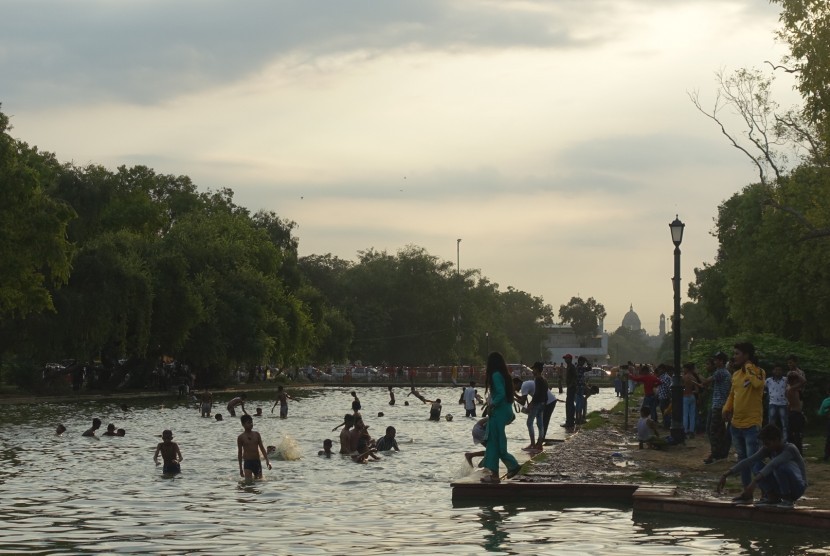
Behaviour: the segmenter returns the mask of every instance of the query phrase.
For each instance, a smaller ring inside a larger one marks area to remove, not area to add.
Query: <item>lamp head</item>
[[[669,224],[671,232],[672,240],[675,246],[679,247],[682,241],[685,224],[679,220],[677,214],[675,220]]]

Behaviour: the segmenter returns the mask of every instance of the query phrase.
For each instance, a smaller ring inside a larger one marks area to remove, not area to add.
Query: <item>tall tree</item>
[[[830,94],[830,4],[825,0],[772,0],[782,6],[781,20],[782,26],[777,35],[790,46],[790,54],[783,60],[784,70],[795,73],[798,88],[805,102],[803,113],[806,119],[814,124],[819,131],[817,144],[825,162],[830,160]]]
[[[40,153],[11,137],[8,117],[0,113],[0,224],[0,317],[24,316],[33,313],[54,308],[51,288],[65,284],[69,277],[72,247],[66,238],[66,229],[75,214],[71,207],[49,196],[46,190],[59,167],[52,155]]]
[[[561,322],[565,324],[570,324],[577,336],[584,339],[595,336],[598,332],[599,323],[605,318],[607,314],[603,305],[591,297],[584,301],[581,297],[572,297],[570,301],[565,305],[561,305],[558,314]]]

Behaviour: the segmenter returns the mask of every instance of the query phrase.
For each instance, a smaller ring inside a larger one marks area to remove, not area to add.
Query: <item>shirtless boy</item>
[[[247,395],[243,393],[239,396],[234,398],[227,403],[227,409],[232,417],[236,417],[235,408],[240,405],[244,415],[248,415],[243,402],[247,399]]]
[[[164,463],[163,470],[163,474],[177,474],[181,472],[179,461],[180,463],[183,459],[178,444],[172,441],[173,435],[172,430],[164,430],[162,434],[162,442],[158,444],[155,452],[153,458],[157,466],[159,465],[158,457],[161,454]]]
[[[340,433],[340,454],[348,455],[352,452],[351,445],[350,429],[351,429],[354,423],[354,417],[351,413],[344,416],[344,422],[333,430],[333,431],[341,426],[345,426]]]
[[[213,402],[212,395],[208,390],[202,393],[200,400],[200,413],[202,417],[210,417],[212,409]]]
[[[278,403],[280,406],[280,419],[284,419],[287,418],[288,410],[288,406],[287,402],[289,399],[296,402],[296,399],[289,395],[284,391],[284,387],[280,384],[277,391],[277,399],[272,407],[271,412],[272,414]]]
[[[95,437],[95,431],[99,429],[102,423],[99,418],[94,418],[92,421],[92,427],[84,432],[81,436],[90,437]]]
[[[238,458],[240,475],[249,481],[253,478],[262,479],[262,467],[259,453],[261,452],[265,459],[268,469],[272,469],[267,453],[259,433],[253,430],[253,420],[250,415],[246,414],[241,417],[241,422],[244,429],[244,432],[238,436],[237,442],[238,448]]]

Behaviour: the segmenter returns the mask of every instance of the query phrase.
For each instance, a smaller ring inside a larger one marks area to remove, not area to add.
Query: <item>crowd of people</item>
[[[726,459],[733,448],[738,462],[723,474],[718,483],[718,491],[722,490],[729,476],[740,475],[743,492],[731,501],[736,504],[775,505],[784,508],[792,508],[797,500],[802,497],[808,484],[803,455],[803,434],[805,423],[802,398],[807,381],[795,355],[789,355],[786,364],[775,364],[770,376],[760,367],[752,343],[742,342],[735,345],[731,357],[721,351],[706,361],[706,378],[702,378],[692,363],[684,364],[680,386],[683,390],[683,431],[686,438],[692,438],[702,430],[707,434],[710,452],[701,463],[709,465]],[[674,373],[671,367],[662,364],[653,371],[650,366],[629,364],[621,369],[628,372],[629,387],[633,391],[635,384],[643,384],[644,391],[637,431],[640,446],[659,448],[679,440],[673,437],[661,438],[658,422],[668,430],[671,426],[672,407],[671,390]],[[825,461],[830,460],[830,422],[823,454]],[[819,408],[819,415],[827,415],[830,410],[830,395]],[[708,411],[703,408],[704,393],[708,394]],[[761,491],[760,499],[755,502],[754,493],[757,487]],[[620,378],[616,385],[625,387]],[[662,420],[658,418],[658,408],[662,413]],[[703,424],[697,421],[705,414]]]
[[[708,360],[703,378],[692,363],[684,365],[680,386],[683,390],[683,430],[687,439],[702,431],[699,419],[702,412],[710,451],[701,463],[708,465],[726,459],[733,448],[738,462],[722,475],[717,486],[721,491],[730,475],[741,475],[742,493],[732,500],[736,504],[777,505],[791,509],[807,488],[807,476],[803,458],[803,436],[804,422],[802,396],[807,380],[794,355],[789,357],[786,365],[775,365],[769,378],[758,364],[752,343],[737,343],[731,357],[719,352]],[[494,351],[487,358],[484,397],[479,394],[474,380],[464,387],[458,400],[468,418],[476,419],[472,429],[473,443],[483,445],[485,450],[465,453],[466,461],[481,457],[480,467],[487,471],[481,482],[500,483],[500,462],[507,468],[507,479],[517,475],[520,465],[508,449],[505,429],[518,415],[526,415],[529,444],[522,449],[533,454],[543,450],[554,410],[559,400],[544,375],[544,363],[534,362],[530,380],[512,375],[502,355]],[[640,447],[660,448],[678,440],[672,437],[664,438],[660,428],[671,429],[673,368],[666,365],[652,366],[625,364],[614,383],[619,395],[630,395],[640,383],[644,387],[637,432]],[[331,432],[339,432],[340,454],[359,464],[378,459],[378,451],[399,450],[395,426],[386,427],[384,436],[374,439],[361,413],[361,404],[356,391],[351,391],[351,410]],[[265,447],[260,434],[253,430],[253,419],[244,406],[248,397],[243,393],[227,402],[226,411],[233,417],[239,409],[243,431],[237,439],[240,476],[248,480],[262,477],[261,455],[270,470],[269,456],[277,450],[274,446]],[[564,427],[568,432],[585,419],[587,398],[592,394],[586,379],[591,364],[581,356],[574,365],[572,355],[564,355],[566,394]],[[157,463],[161,455],[165,474],[179,473],[182,456],[170,430],[165,430],[153,456]],[[428,399],[417,391],[413,382],[407,395],[429,406],[429,420],[441,420],[442,399]],[[288,401],[298,401],[279,386],[271,413],[279,406],[280,419],[288,418]],[[214,408],[212,394],[205,392],[193,399],[202,417],[210,417]],[[332,457],[333,441],[325,438],[319,456]],[[127,432],[110,423],[103,436],[124,436]],[[94,436],[103,423],[97,417],[83,436]],[[819,409],[820,416],[830,414],[830,395]],[[830,422],[823,458],[830,461]],[[396,404],[394,388],[388,385],[390,406]],[[708,399],[708,411],[701,412],[703,399]],[[760,500],[754,501],[754,490],[761,490]],[[253,416],[263,416],[259,406]],[[67,430],[59,424],[57,435]],[[222,420],[222,414],[217,412],[213,418]],[[476,412],[479,408],[484,410],[480,419]]]

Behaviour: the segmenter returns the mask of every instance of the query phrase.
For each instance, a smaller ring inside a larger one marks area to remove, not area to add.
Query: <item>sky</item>
[[[754,168],[691,103],[688,94],[697,90],[705,105],[715,102],[715,74],[780,60],[787,50],[775,40],[779,9],[765,0],[233,0],[3,0],[0,27],[0,104],[13,125],[12,135],[74,164],[146,165],[163,174],[189,175],[201,190],[231,187],[237,203],[255,211],[263,208],[295,223],[300,255],[331,253],[349,261],[368,248],[394,253],[408,245],[421,246],[434,256],[476,270],[505,289],[510,286],[543,298],[556,310],[573,296],[593,297],[607,308],[606,329],[614,331],[632,304],[648,333],[656,334],[660,314],[673,311],[673,250],[668,225],[678,215],[686,225],[682,247],[682,299],[696,267],[714,260],[718,241],[711,235],[719,204],[758,177]],[[800,102],[789,81],[779,75],[774,94],[785,107]]]

